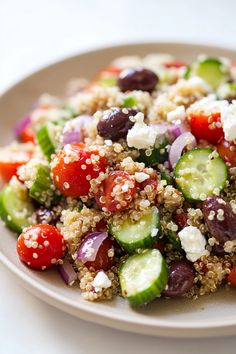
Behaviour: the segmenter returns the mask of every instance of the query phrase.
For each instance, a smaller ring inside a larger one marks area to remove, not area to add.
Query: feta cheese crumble
[[[216,100],[216,95],[214,94],[212,94],[205,97],[198,101],[193,104],[188,108],[187,113],[195,113],[202,112],[208,115],[209,114],[219,112],[223,111],[221,110],[228,106],[228,101],[226,100]]]
[[[205,248],[206,244],[206,240],[205,238],[197,227],[191,226],[187,226],[182,230],[178,233],[181,243],[181,245],[183,249],[186,253],[186,257],[189,261],[194,262],[202,256],[207,254],[207,250]]]
[[[144,123],[144,114],[140,112],[136,114],[134,118],[135,122],[134,126],[128,131],[127,138],[127,142],[129,147],[133,147],[139,149],[146,149],[155,144],[156,139],[157,135],[157,131],[155,130],[151,127]]]
[[[236,101],[234,100],[233,99],[233,103],[227,106],[222,108],[221,113],[221,120],[223,128],[224,133],[225,135],[225,139],[229,141],[232,141],[236,139]]]
[[[182,105],[178,107],[174,110],[168,113],[167,114],[167,121],[172,122],[179,120],[181,120],[181,121],[185,120],[186,116],[185,107]]]
[[[141,183],[149,178],[149,175],[143,172],[135,172],[135,178],[138,183]]]
[[[106,274],[102,271],[99,271],[92,282],[92,286],[95,288],[95,292],[99,292],[103,290],[101,289],[106,289],[110,287],[111,287],[112,284],[110,280]]]

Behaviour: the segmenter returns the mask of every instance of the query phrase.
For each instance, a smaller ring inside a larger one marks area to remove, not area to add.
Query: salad
[[[33,104],[24,118],[17,123],[14,131],[15,139],[10,145],[0,148],[0,177],[2,188],[0,195],[0,216],[4,224],[17,234],[16,248],[20,261],[33,270],[45,271],[54,266],[66,284],[77,287],[84,299],[92,301],[108,300],[118,295],[126,298],[133,307],[146,304],[160,297],[186,297],[195,299],[202,295],[214,292],[221,286],[236,286],[236,63],[226,58],[213,58],[202,55],[190,64],[166,54],[150,54],[143,58],[133,56],[118,58],[91,80],[77,79],[70,81],[63,99],[44,94]]]

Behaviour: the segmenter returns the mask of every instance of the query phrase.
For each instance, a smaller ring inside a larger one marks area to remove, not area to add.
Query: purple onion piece
[[[21,120],[17,122],[14,129],[14,133],[16,137],[19,137],[23,131],[23,130],[27,128],[31,122],[31,117],[29,116],[25,116],[25,117],[21,119]]]
[[[195,147],[197,143],[195,138],[190,132],[186,132],[182,134],[173,142],[173,143],[170,148],[169,155],[169,161],[172,168],[177,162],[181,156],[181,155],[183,151],[186,146],[190,145],[193,147]]]
[[[83,142],[84,137],[83,136],[83,129],[85,125],[91,123],[93,119],[92,116],[86,115],[81,115],[71,120],[66,123],[63,131],[63,135],[62,146],[64,146],[67,144],[74,144]]]
[[[84,263],[88,262],[92,262],[96,260],[97,253],[101,245],[104,241],[106,239],[109,237],[107,232],[95,232],[87,235],[83,238],[77,250],[77,260],[78,260]]]
[[[187,127],[186,123],[182,122],[175,122],[175,123],[169,126],[168,130],[170,138],[173,141],[177,138],[182,134],[189,131],[188,127]]]
[[[64,260],[63,264],[62,265],[58,265],[58,271],[61,277],[64,281],[66,284],[71,286],[76,281],[77,277],[77,275],[72,265],[68,260]]]

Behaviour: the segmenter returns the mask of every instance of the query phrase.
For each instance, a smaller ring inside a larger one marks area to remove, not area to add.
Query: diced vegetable
[[[181,243],[179,238],[177,232],[169,230],[167,230],[167,237],[169,241],[172,245],[174,250],[180,251],[182,250]]]
[[[42,204],[44,204],[51,199],[52,199],[53,194],[55,193],[55,189],[52,182],[50,175],[50,167],[48,166],[39,165],[37,169],[37,171],[35,179],[29,191],[29,196],[37,201]]]
[[[119,228],[115,227],[112,223],[110,226],[110,232],[125,251],[131,253],[140,248],[147,248],[152,247],[157,240],[161,232],[160,218],[158,209],[156,207],[152,207],[147,215],[143,216],[140,220],[133,224],[128,217],[124,222]]]
[[[151,250],[145,250],[141,253],[130,256],[122,266],[119,273],[119,278],[121,287],[122,295],[127,298],[131,305],[136,306],[146,304],[160,296],[161,292],[164,290],[168,280],[168,270],[164,259],[160,252],[156,249]]]
[[[124,98],[123,102],[123,106],[127,108],[130,108],[135,106],[136,104],[137,106],[137,101],[135,97],[133,96],[128,96]]]
[[[154,147],[150,148],[146,150],[139,150],[140,156],[139,154],[138,160],[139,162],[143,162],[147,166],[154,166],[167,160],[168,158],[168,141],[165,137],[161,136],[157,141]]]
[[[50,162],[51,155],[55,153],[56,146],[55,141],[55,135],[54,137],[55,131],[55,125],[51,123],[47,123],[46,125],[42,126],[38,132],[37,132],[36,136],[38,143],[42,150],[44,154],[48,159]]]
[[[182,192],[185,198],[190,201],[202,201],[214,194],[219,194],[225,185],[228,177],[228,172],[226,164],[224,162],[215,151],[205,148],[200,148],[191,150],[183,155],[176,164],[174,172],[175,179],[177,186]]]

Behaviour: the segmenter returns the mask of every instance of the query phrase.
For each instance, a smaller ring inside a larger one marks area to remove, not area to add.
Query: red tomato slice
[[[179,60],[174,60],[174,61],[166,63],[164,63],[164,67],[169,68],[177,68],[186,67],[187,65],[187,63],[183,61]]]
[[[35,134],[31,128],[27,127],[21,132],[20,137],[21,142],[25,143],[30,142],[36,143],[35,142]]]
[[[234,266],[231,271],[227,278],[228,281],[231,285],[236,286],[236,266]]]
[[[192,134],[199,140],[202,139],[208,141],[209,143],[216,144],[221,140],[224,136],[223,130],[221,124],[221,117],[219,112],[218,112],[207,115],[202,113],[196,114],[190,114],[189,117],[190,126]]]
[[[2,149],[0,155],[0,177],[3,181],[4,182],[8,182],[13,176],[17,174],[17,170],[21,165],[25,164],[29,161],[30,157],[29,153],[22,151],[11,151],[6,149]]]
[[[236,144],[227,141],[223,139],[220,142],[217,146],[217,150],[219,154],[223,160],[231,165],[231,166],[236,167]]]
[[[56,227],[46,224],[39,224],[30,227],[19,236],[17,243],[17,250],[20,260],[24,263],[31,268],[36,269],[44,269],[52,267],[60,259],[64,256],[65,246],[65,242],[62,235],[59,232]]]
[[[112,212],[116,212],[124,210],[128,208],[133,199],[136,189],[135,182],[136,184],[135,178],[124,171],[114,171],[109,173],[109,176],[104,180],[95,196],[96,202],[101,208],[105,207],[108,211]]]
[[[107,160],[104,156],[100,156],[98,150],[92,149],[87,147],[83,144],[68,144],[57,154],[53,162],[54,166],[52,168],[53,180],[56,187],[62,194],[66,196],[77,197],[84,196],[88,195],[90,187],[90,181],[97,178],[101,172],[105,172],[107,164]]]

